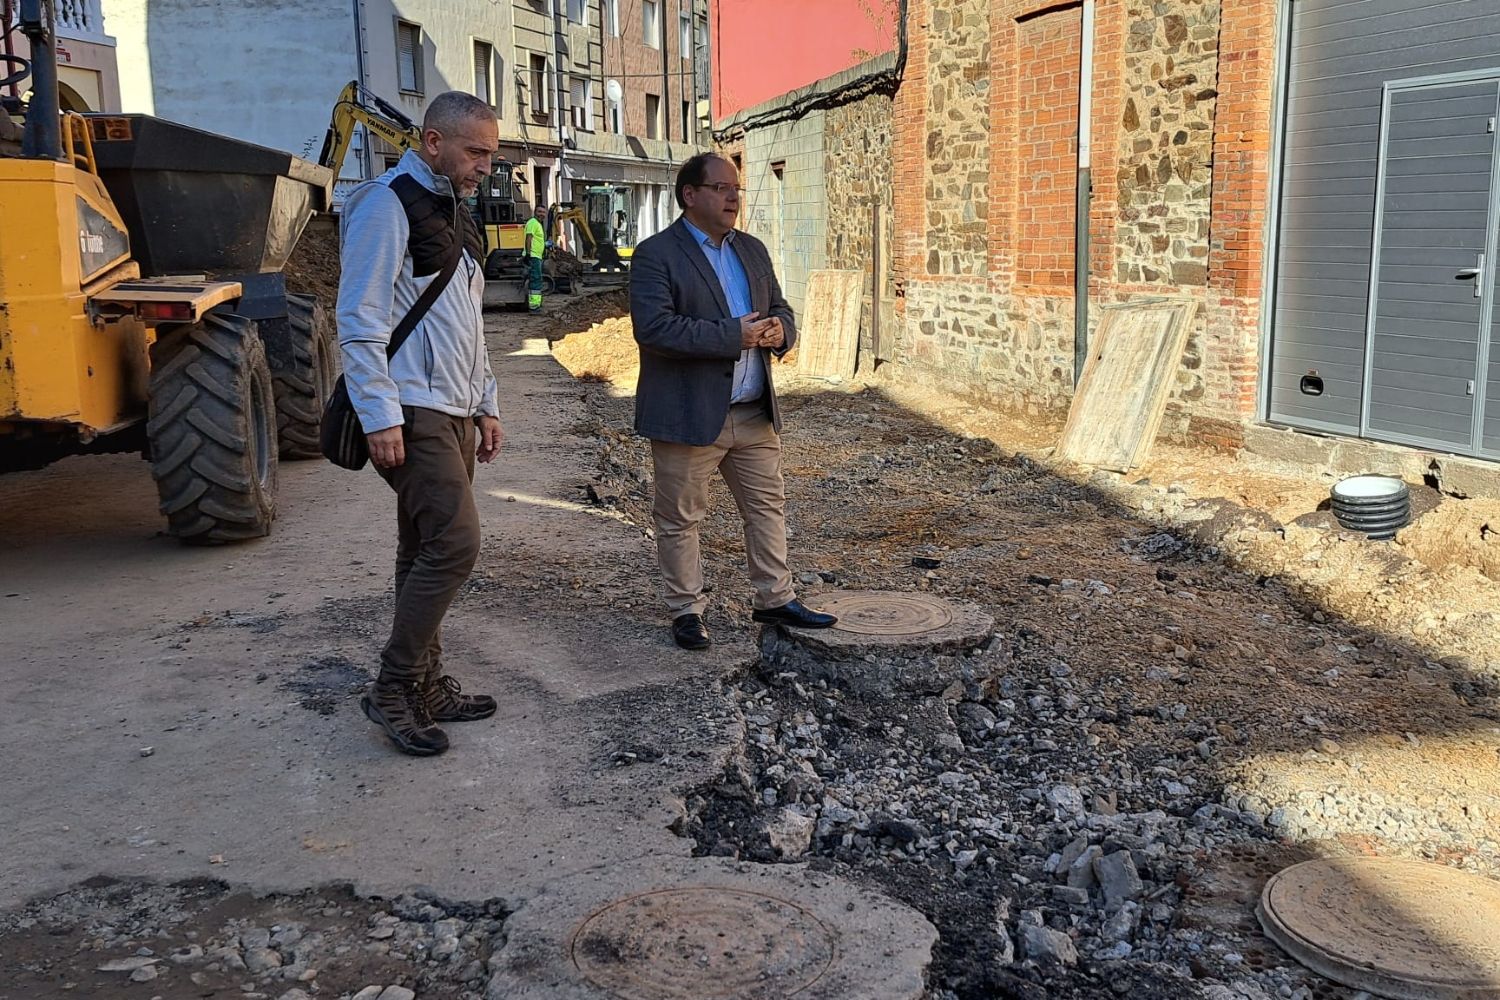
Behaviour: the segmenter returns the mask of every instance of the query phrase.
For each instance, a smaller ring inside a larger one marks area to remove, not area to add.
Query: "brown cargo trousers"
[[[400,467],[377,470],[397,495],[398,536],[395,575],[395,611],[390,637],[381,655],[381,682],[415,683],[435,678],[441,671],[441,624],[457,592],[469,575],[480,551],[481,529],[472,487],[476,445],[474,420],[420,407],[403,407],[405,460]]]

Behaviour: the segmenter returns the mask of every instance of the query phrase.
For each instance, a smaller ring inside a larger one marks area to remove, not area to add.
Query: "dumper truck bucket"
[[[99,174],[126,223],[134,255],[145,276],[192,273],[223,275],[277,272],[283,267],[311,215],[330,206],[334,176],[329,170],[287,153],[146,115],[95,115],[88,115]]]

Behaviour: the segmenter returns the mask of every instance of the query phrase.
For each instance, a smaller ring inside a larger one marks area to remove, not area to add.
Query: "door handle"
[[[1484,253],[1477,253],[1476,258],[1476,265],[1472,268],[1463,268],[1455,274],[1455,280],[1466,280],[1475,279],[1474,297],[1478,298],[1482,296],[1482,291],[1479,280],[1483,273],[1485,264],[1485,257]]]

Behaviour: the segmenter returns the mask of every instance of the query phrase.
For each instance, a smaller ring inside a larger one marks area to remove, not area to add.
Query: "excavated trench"
[[[1347,994],[1292,962],[1262,936],[1252,917],[1255,888],[1280,865],[1302,859],[1277,846],[1258,819],[1219,805],[1211,772],[1168,770],[1155,738],[1160,709],[1136,705],[1122,677],[1100,685],[1081,685],[1063,660],[1027,629],[999,636],[985,611],[925,594],[839,593],[841,627],[824,633],[771,628],[763,635],[760,659],[731,690],[747,723],[744,749],[716,780],[694,790],[675,832],[695,840],[695,854],[768,864],[797,863],[875,888],[925,915],[940,932],[928,973],[929,998],[1154,996],[1163,997],[1341,997]],[[1224,883],[1203,876],[1229,856],[1254,859],[1254,884]],[[1089,731],[1099,721],[1118,727],[1124,739],[1105,743]]]

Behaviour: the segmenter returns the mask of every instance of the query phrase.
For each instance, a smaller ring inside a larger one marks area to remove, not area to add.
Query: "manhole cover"
[[[789,901],[756,892],[726,888],[696,887],[642,893],[614,902],[587,918],[575,933],[571,947],[572,961],[587,979],[623,1000],[742,1000],[793,996],[812,985],[829,969],[835,958],[834,935],[816,916]]]
[[[1272,876],[1263,891],[1258,912],[1267,935],[1305,965],[1335,981],[1387,997],[1415,1000],[1500,1000],[1500,882],[1432,863],[1380,858],[1338,858],[1301,863]]]
[[[918,635],[938,630],[952,624],[954,617],[951,606],[941,599],[921,594],[874,592],[852,592],[819,597],[819,610],[838,616],[839,620],[835,628],[847,632],[872,635]]]

